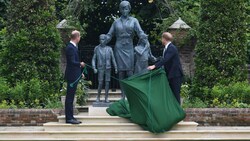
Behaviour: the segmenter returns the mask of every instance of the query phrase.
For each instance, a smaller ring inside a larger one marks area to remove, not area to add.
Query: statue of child
[[[96,102],[100,102],[100,96],[103,84],[103,80],[105,80],[105,102],[108,103],[109,103],[108,96],[110,79],[111,75],[111,60],[115,69],[115,73],[117,73],[117,66],[113,52],[112,48],[111,47],[106,45],[105,40],[106,42],[106,36],[105,34],[101,34],[99,38],[100,44],[94,48],[94,55],[92,59],[92,66],[94,70],[94,73],[98,73],[98,95],[96,101]],[[96,65],[96,60],[97,62],[97,68]]]
[[[153,61],[151,62],[155,62],[157,61],[156,57],[153,56],[150,48],[150,44],[148,40],[148,36],[146,34],[142,34],[140,40],[139,38],[138,44],[135,48],[135,68],[134,72],[135,74],[142,73],[147,71],[148,64],[148,60]]]

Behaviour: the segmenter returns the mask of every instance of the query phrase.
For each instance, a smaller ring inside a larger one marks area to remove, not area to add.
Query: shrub
[[[211,98],[210,94],[207,94],[204,98],[204,90],[207,88],[212,88],[215,84],[220,83],[225,85],[231,82],[244,81],[247,79],[246,64],[247,57],[246,34],[246,26],[245,1],[243,0],[232,1],[224,0],[202,0],[201,3],[201,11],[200,22],[198,32],[198,40],[197,45],[195,49],[196,53],[195,62],[196,68],[193,87],[192,88],[192,93],[199,97],[203,100]]]
[[[9,97],[7,100],[9,101],[14,100],[16,104],[17,105],[21,105],[19,106],[24,107],[35,108],[33,107],[40,108],[38,107],[42,108],[45,104],[46,100],[46,98],[49,98],[50,94],[54,92],[49,89],[48,82],[43,82],[37,79],[32,79],[29,81],[22,81],[17,83],[16,86],[12,87],[10,91],[9,92]]]
[[[83,79],[80,79],[80,80],[77,87],[76,94],[77,100],[77,104],[81,106],[86,105],[88,97],[88,93],[87,91],[89,90],[89,86],[93,84],[92,83],[91,81],[87,81]],[[66,82],[62,84],[62,89],[60,90],[61,94],[62,95],[66,95],[67,88],[67,84]]]
[[[2,52],[1,67],[1,75],[4,76],[11,85],[14,86],[18,83],[22,83],[22,81],[30,82],[33,78],[37,78],[42,81],[47,81],[50,85],[50,89],[59,90],[59,54],[62,43],[59,33],[56,28],[57,23],[55,13],[54,0],[36,0],[32,1],[28,0],[15,0],[10,3],[7,7],[7,15],[6,28],[7,32],[5,33],[4,44],[4,51]],[[33,87],[39,87],[37,84]],[[39,93],[36,89],[36,93]]]
[[[32,79],[29,81],[23,81],[19,82],[14,86],[9,86],[5,78],[0,78],[0,101],[2,105],[2,107],[8,107],[3,105],[7,105],[11,108],[42,108],[44,107],[48,104],[48,100],[53,101],[53,102],[58,101],[60,102],[60,98],[59,94],[55,94],[55,91],[50,89],[49,83],[45,81],[44,82],[37,79]]]
[[[237,108],[250,106],[250,86],[248,82],[235,82],[237,83],[232,83],[228,85],[223,85],[219,84],[214,86],[211,91],[212,100],[212,104],[211,107],[235,107]]]
[[[185,108],[208,108],[208,104],[197,97],[196,97],[192,99],[184,99],[183,104],[182,102],[182,107]]]
[[[5,100],[1,101],[0,105],[0,109],[9,109],[10,107],[7,102],[8,101]]]
[[[87,91],[89,90],[89,86],[93,83],[91,81],[87,81],[83,79],[82,78],[79,82],[78,87],[76,92],[77,98],[77,104],[80,105],[86,105],[87,103],[88,95]]]
[[[8,97],[9,88],[8,83],[7,85],[6,79],[0,77],[0,101],[2,101],[8,98],[9,96]]]
[[[45,99],[45,108],[49,109],[50,108],[63,108],[63,105],[60,99],[61,99],[61,95],[59,94],[51,94],[50,97]]]

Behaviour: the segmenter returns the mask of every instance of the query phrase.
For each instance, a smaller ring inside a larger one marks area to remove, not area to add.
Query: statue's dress
[[[107,111],[111,116],[118,116],[122,117],[127,118],[133,122],[140,125],[144,129],[154,133],[159,133],[164,132],[169,130],[176,124],[185,118],[185,113],[178,103],[171,90],[168,83],[165,72],[162,68],[157,70],[152,71],[142,74],[133,76],[123,80],[121,80],[121,86],[124,90],[127,97],[127,101],[125,100],[121,100],[111,104]]]

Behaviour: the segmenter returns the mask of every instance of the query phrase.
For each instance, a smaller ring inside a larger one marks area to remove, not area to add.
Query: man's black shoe
[[[73,120],[79,121],[77,119],[73,117]],[[81,121],[78,122],[83,123]]]
[[[72,120],[66,120],[66,123],[73,124],[80,124],[81,122],[82,121],[78,121],[74,119],[70,119]]]

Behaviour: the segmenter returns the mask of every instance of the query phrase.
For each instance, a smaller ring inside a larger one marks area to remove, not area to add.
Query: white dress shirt
[[[75,44],[73,41],[72,41],[69,42],[71,43],[77,48],[76,42]]]
[[[164,50],[163,51],[163,59],[164,57],[165,51],[167,51],[167,49],[171,42],[168,42],[165,46]]]

